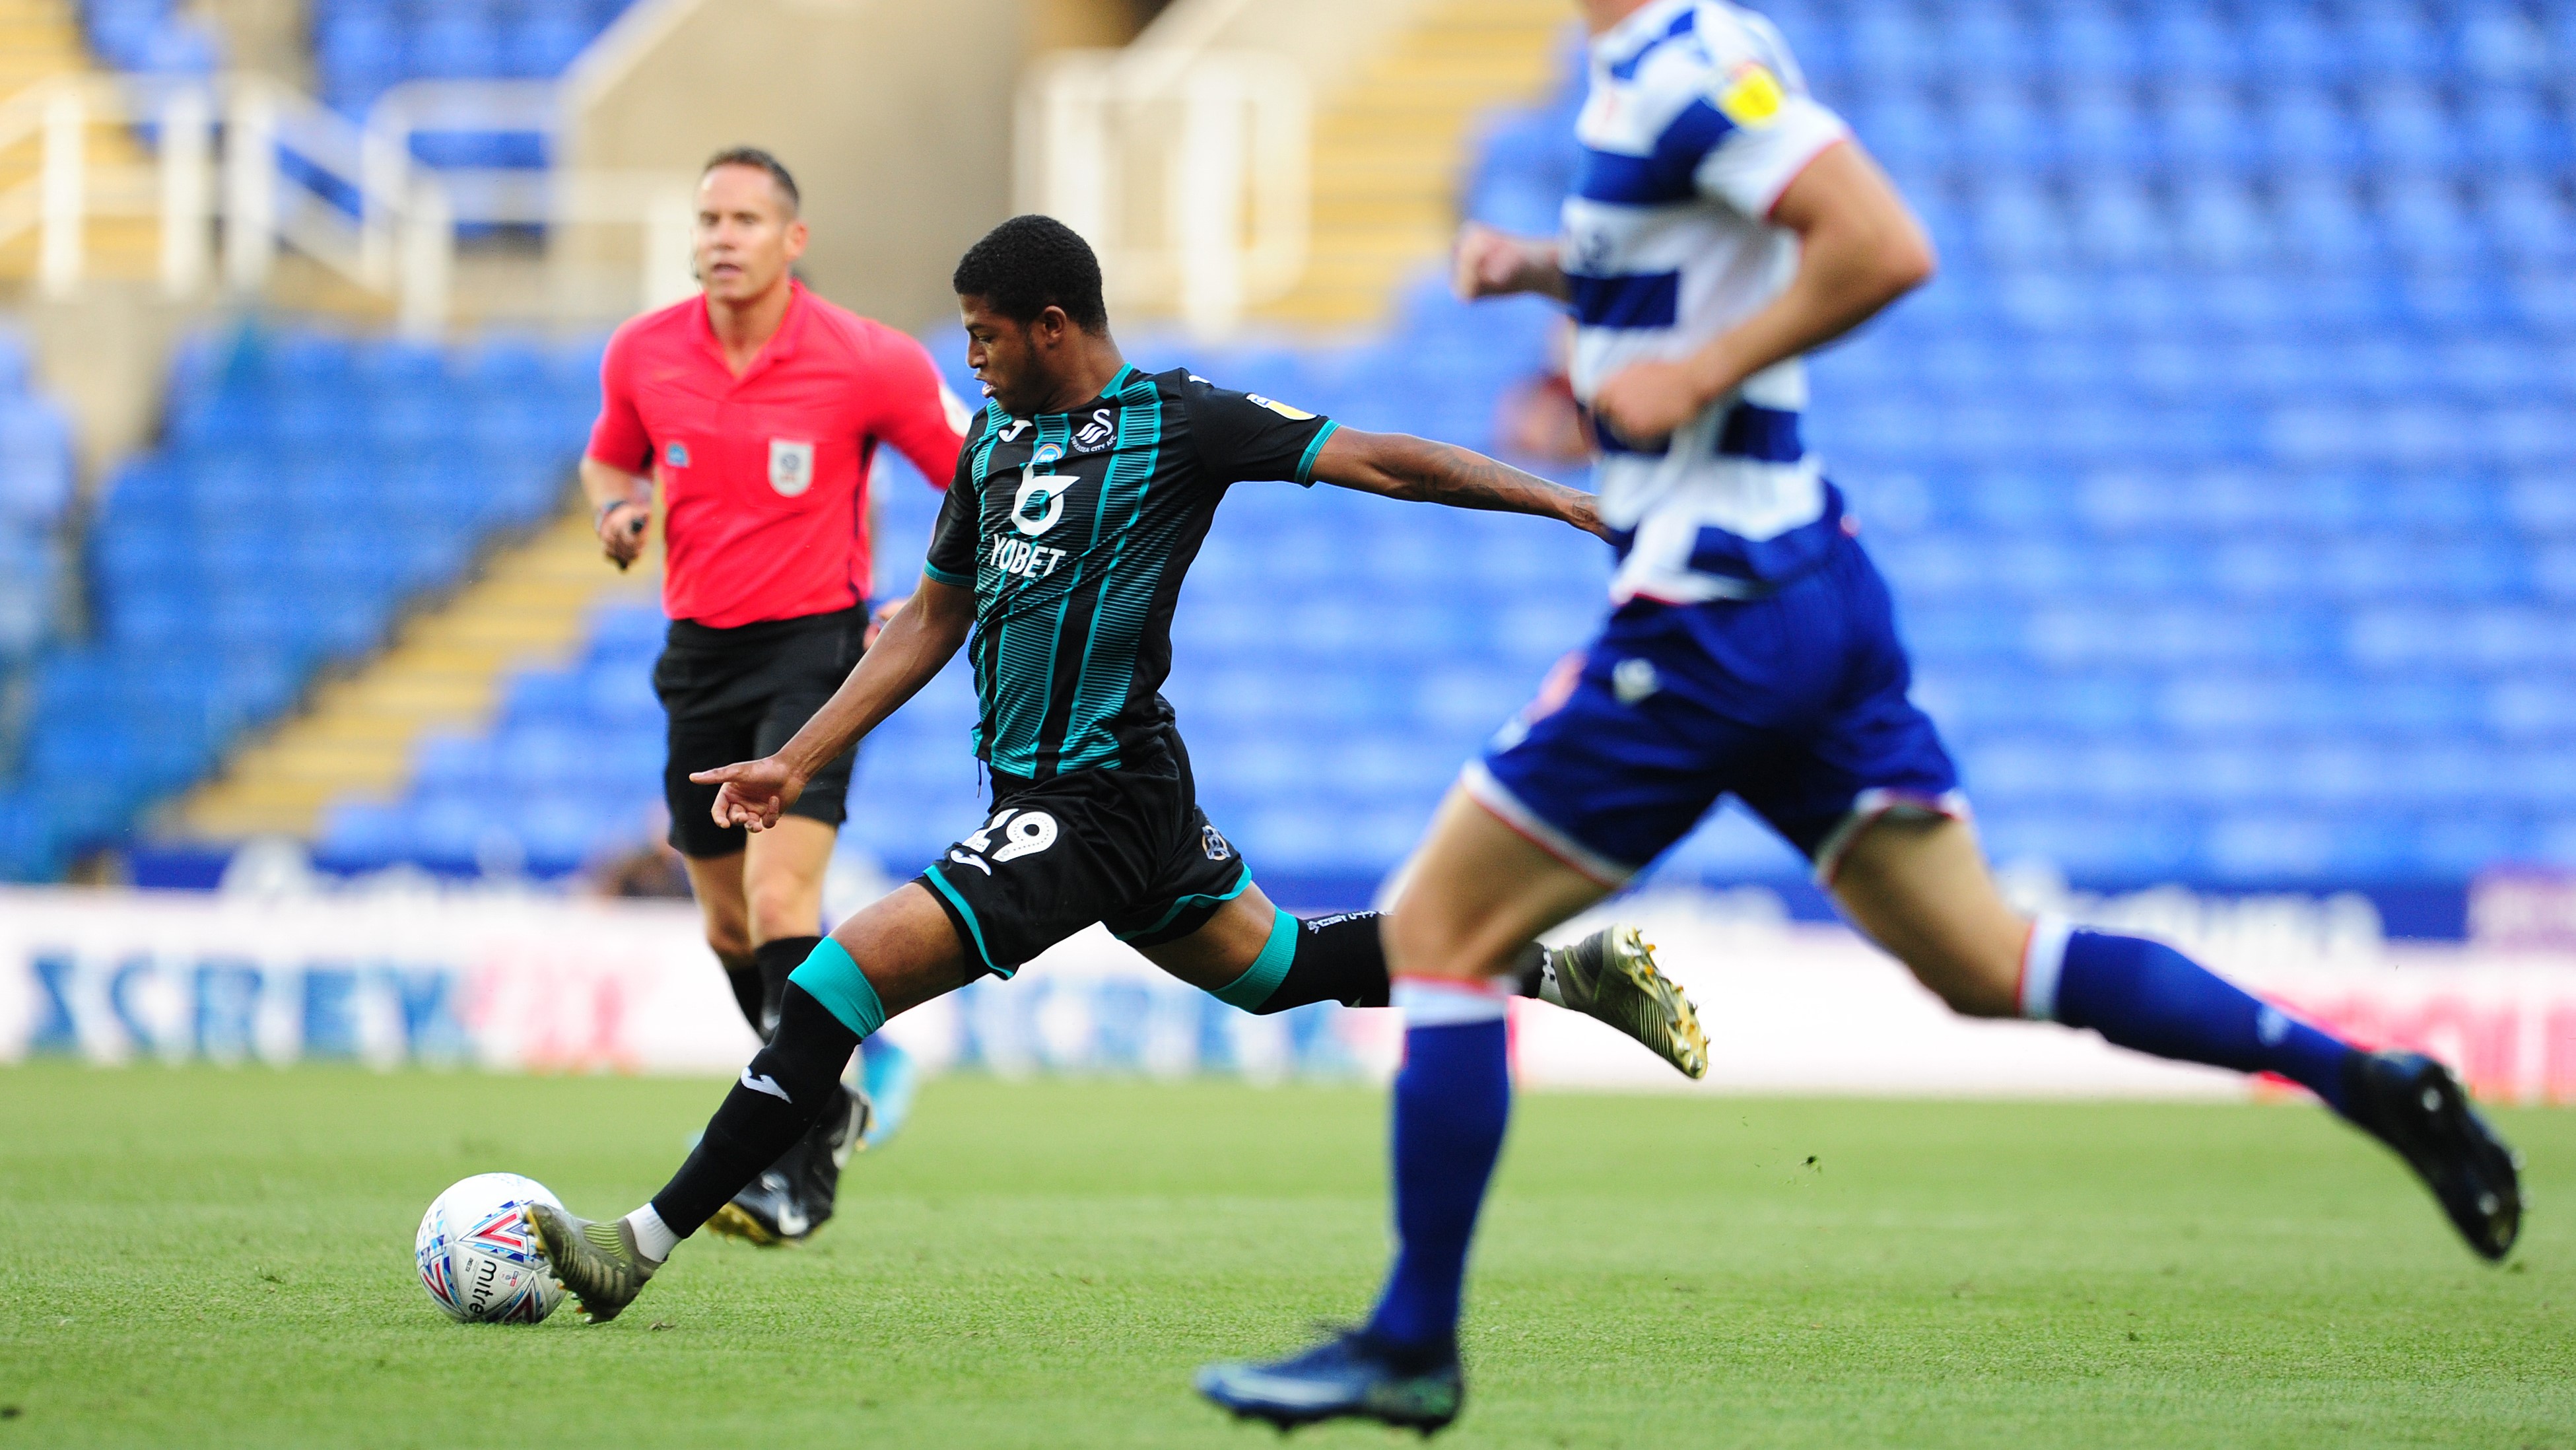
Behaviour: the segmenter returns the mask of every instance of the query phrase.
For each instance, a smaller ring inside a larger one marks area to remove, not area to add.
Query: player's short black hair
[[[711,156],[702,167],[701,176],[720,167],[739,166],[761,170],[767,174],[788,202],[788,213],[792,217],[801,211],[801,193],[793,176],[775,155],[764,149],[746,145],[728,147]]]
[[[1089,333],[1105,332],[1107,321],[1100,264],[1090,245],[1070,227],[1052,217],[1026,213],[999,224],[966,251],[951,277],[957,295],[979,297],[1000,314],[1022,323],[1033,321],[1049,304],[1061,308],[1069,320]]]

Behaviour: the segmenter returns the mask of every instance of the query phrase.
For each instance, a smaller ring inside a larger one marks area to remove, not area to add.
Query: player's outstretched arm
[[[908,601],[885,623],[876,640],[828,702],[775,754],[760,760],[734,764],[692,774],[693,782],[721,786],[711,812],[718,825],[741,825],[754,832],[769,828],[794,803],[813,774],[864,736],[927,683],[963,645],[974,620],[974,593],[925,576]]]
[[[1844,142],[1819,153],[1777,198],[1769,220],[1798,234],[1801,245],[1798,267],[1789,285],[1766,306],[1683,359],[1637,363],[1603,380],[1593,395],[1594,412],[1625,438],[1642,441],[1665,437],[1757,372],[1837,339],[1931,277],[1936,262],[1929,238],[1890,182],[1856,142]]]
[[[1341,426],[1328,437],[1317,454],[1311,476],[1322,482],[1393,498],[1437,503],[1459,508],[1516,512],[1557,519],[1606,540],[1609,536],[1599,519],[1593,495],[1541,478],[1469,450],[1404,434],[1372,434]]]

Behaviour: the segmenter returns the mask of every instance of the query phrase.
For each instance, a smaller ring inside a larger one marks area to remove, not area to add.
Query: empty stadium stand
[[[1826,100],[1844,109],[1932,223],[1947,263],[1937,285],[1818,366],[1814,435],[1857,501],[1921,659],[1921,695],[1949,729],[1998,855],[2049,858],[2079,879],[2269,884],[2456,882],[2498,860],[2576,861],[2576,241],[2568,107],[2576,101],[2576,9],[2508,4],[1942,6],[1791,1],[1771,8]]]
[[[403,0],[318,0],[311,12],[315,69],[324,102],[356,119],[389,87],[410,80],[548,80],[560,75],[591,41],[626,9],[630,0],[447,0],[433,5]],[[441,166],[530,167],[548,164],[542,139],[525,132],[445,132],[415,137],[414,150],[422,161]]]
[[[334,105],[360,110],[387,86],[409,79],[546,79],[560,74],[582,49],[626,9],[631,0],[515,0],[504,5],[481,0],[446,0],[437,4],[404,3],[400,0],[322,0],[311,9],[315,55],[326,98]]]
[[[2562,7],[2159,8],[1950,6],[1935,20],[1905,4],[1777,6],[1822,96],[1848,113],[1930,220],[1946,256],[1939,283],[1818,365],[1814,430],[1899,591],[1927,702],[1950,731],[1998,855],[2052,860],[2083,883],[2279,886],[2458,882],[2496,860],[2576,858],[2576,225],[2568,196],[2576,34]],[[1580,544],[1521,524],[1248,486],[1227,503],[1182,608],[1173,688],[1215,812],[1268,874],[1351,888],[1393,864],[1455,766],[1587,624],[1604,565]],[[1502,386],[1546,366],[1543,311],[1455,307],[1428,285],[1409,291],[1387,342],[1352,348],[1191,349],[1133,338],[1133,351],[1373,425],[1486,442]],[[854,833],[901,871],[927,856],[972,808],[962,682],[949,680],[889,726],[861,765]],[[1572,171],[1574,90],[1486,127],[1466,206],[1500,225],[1546,230]],[[633,688],[650,633],[631,621],[605,630],[581,674],[514,694],[511,730],[549,719],[652,721]],[[1686,845],[1672,869],[1721,878],[1791,876],[1797,863],[1738,817]],[[439,768],[477,766],[476,746],[452,745]]]
[[[26,347],[15,334],[0,334],[0,679],[21,670],[53,630],[64,579],[61,537],[73,496],[73,457],[68,429],[61,411],[31,390]]]
[[[1998,856],[2052,862],[2086,886],[2450,889],[2495,862],[2576,860],[2576,10],[2500,4],[2178,7],[1944,5],[1937,15],[1888,0],[1786,0],[1772,8],[1824,98],[1848,115],[1930,222],[1945,258],[1936,284],[1818,362],[1812,431],[1897,589],[1925,703],[1945,725]],[[1452,513],[1285,485],[1242,486],[1223,509],[1180,608],[1172,687],[1211,810],[1284,900],[1350,902],[1400,857],[1458,764],[1592,625],[1608,563],[1588,542],[1530,521]],[[498,686],[489,711],[422,736],[389,789],[345,797],[319,818],[328,863],[566,871],[650,830],[661,724],[646,679],[660,624],[649,606],[598,604],[576,645]],[[1394,322],[1375,342],[1203,345],[1130,332],[1129,352],[1348,419],[1491,446],[1499,396],[1547,368],[1552,311],[1528,302],[1460,308],[1428,277],[1397,291]],[[975,813],[967,683],[952,669],[864,748],[849,837],[897,874],[913,870]],[[1573,172],[1574,79],[1555,98],[1483,122],[1462,208],[1506,227],[1545,231]],[[1717,880],[1795,880],[1798,862],[1732,813],[1683,846],[1667,870]],[[881,586],[899,590],[915,569],[936,496],[888,464]],[[581,436],[567,381],[543,433],[558,468]],[[111,560],[140,505],[115,501],[94,558],[112,586]],[[304,643],[315,655],[366,632],[356,614]],[[111,636],[154,609],[108,592]],[[210,603],[189,621],[209,639],[224,613]]]
[[[227,841],[258,835],[313,836],[334,804],[360,809],[400,793],[408,779],[414,744],[425,736],[471,728],[489,719],[507,672],[560,659],[579,647],[591,609],[619,597],[649,607],[651,557],[635,575],[615,574],[602,563],[585,514],[574,511],[527,540],[496,551],[439,606],[406,623],[391,647],[364,665],[315,689],[306,711],[234,756],[220,776],[190,794],[177,811],[182,831],[200,840]],[[497,840],[475,865],[509,861],[516,846]],[[630,836],[639,828],[632,818],[613,822]],[[578,440],[579,422],[568,415],[564,421]]]
[[[6,782],[11,762],[18,756],[32,706],[33,661],[62,626],[68,574],[65,534],[74,494],[74,462],[68,426],[61,411],[30,388],[27,348],[15,333],[0,333],[0,782]],[[7,879],[15,852],[0,843],[0,879]],[[5,783],[0,783],[0,810],[16,805]]]
[[[223,57],[220,39],[205,21],[174,0],[79,0],[81,26],[91,48],[110,68],[129,73],[162,76],[206,76],[220,67]]]
[[[47,876],[86,845],[121,839],[150,805],[204,776],[245,734],[289,709],[321,672],[348,667],[378,649],[404,608],[456,585],[490,541],[528,528],[556,513],[595,393],[596,349],[499,338],[462,352],[389,341],[356,342],[327,332],[246,327],[202,335],[183,348],[171,382],[167,441],[110,479],[86,539],[92,637],[37,660],[25,746],[9,783],[11,875]]]

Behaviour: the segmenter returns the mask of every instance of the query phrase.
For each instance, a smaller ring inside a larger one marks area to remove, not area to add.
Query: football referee
[[[890,443],[938,486],[953,473],[968,412],[940,381],[926,349],[907,335],[814,297],[790,273],[808,241],[796,181],[772,154],[744,146],[711,157],[698,186],[692,254],[703,295],[630,320],[614,334],[603,360],[603,404],[580,469],[604,552],[623,569],[641,554],[656,484],[664,501],[666,645],[653,679],[669,720],[665,784],[672,845],[684,858],[708,939],[751,1026],[767,1039],[789,974],[819,943],[824,875],[844,813],[854,756],[843,753],[777,828],[753,837],[711,819],[715,787],[691,784],[689,773],[774,752],[843,681],[863,649],[871,568],[867,479],[876,447]],[[830,1215],[840,1166],[867,1126],[867,1100],[855,1093],[721,1213],[714,1227],[765,1243],[801,1240]]]

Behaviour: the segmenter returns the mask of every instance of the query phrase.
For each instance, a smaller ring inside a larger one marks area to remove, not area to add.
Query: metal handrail
[[[217,272],[212,245],[220,222],[222,284],[234,293],[256,293],[268,284],[279,244],[289,244],[363,289],[392,299],[403,331],[436,334],[450,317],[459,221],[632,226],[644,232],[641,299],[667,301],[687,273],[688,178],[654,172],[555,172],[514,192],[469,188],[462,207],[456,185],[410,157],[410,135],[472,119],[508,121],[535,111],[530,87],[470,96],[452,82],[410,88],[361,127],[271,77],[237,74],[202,81],[100,76],[51,77],[0,100],[0,152],[37,140],[44,150],[36,178],[0,192],[0,243],[32,228],[40,232],[37,286],[49,296],[76,291],[85,272],[85,223],[93,215],[152,217],[161,224],[160,282],[173,298],[194,297]],[[87,131],[99,123],[154,127],[158,155],[146,166],[101,165],[88,155]],[[480,100],[479,116],[453,109]]]
[[[559,135],[564,128],[558,83],[551,81],[416,80],[391,86],[370,105],[362,130],[365,165],[392,174],[411,162],[414,138],[421,134],[469,132]],[[541,225],[552,219],[548,173],[500,167],[441,167],[437,173],[460,224]]]
[[[1309,243],[1311,99],[1304,71],[1280,56],[1215,48],[1208,42],[1223,29],[1221,15],[1187,33],[1115,50],[1061,52],[1041,62],[1017,109],[1020,205],[1058,216],[1095,243],[1112,293],[1127,301],[1172,304],[1195,331],[1220,334],[1235,325],[1248,307],[1288,292],[1304,277]],[[1146,191],[1159,192],[1159,208],[1140,205]],[[1139,224],[1144,213],[1157,213],[1158,226]]]

